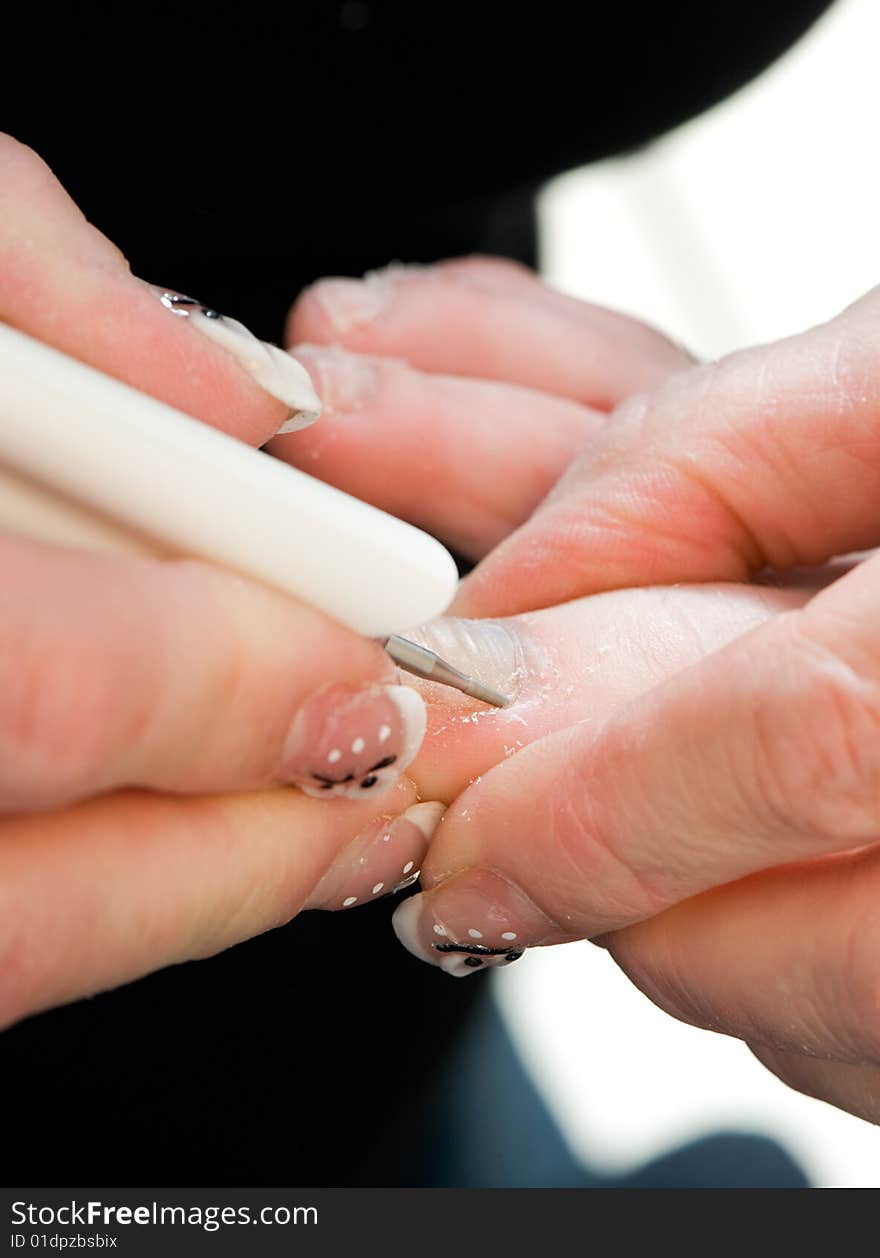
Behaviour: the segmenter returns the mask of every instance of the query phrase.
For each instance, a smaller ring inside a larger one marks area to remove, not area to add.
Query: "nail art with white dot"
[[[379,796],[391,787],[417,754],[426,730],[425,704],[415,690],[407,686],[337,684],[315,694],[297,713],[286,741],[279,769],[279,778],[298,785],[305,793],[318,798],[342,797],[356,799]]]
[[[434,884],[428,877],[428,889],[402,903],[393,914],[393,926],[399,940],[412,955],[456,977],[464,977],[485,969],[508,965],[520,958],[526,948],[549,942],[563,942],[558,927],[515,885],[497,871],[483,867],[473,867],[449,876]]]
[[[403,902],[394,913],[393,926],[400,942],[415,956],[439,968],[454,977],[465,977],[484,969],[511,964],[522,956],[522,950],[515,947],[516,931],[501,931],[496,944],[485,943],[488,933],[473,927],[455,935],[442,923],[432,922],[430,928],[432,938],[428,941],[425,936],[424,914],[429,897],[421,895]]]
[[[382,817],[372,823],[345,849],[341,852],[309,898],[306,907],[334,910],[354,908],[396,893],[413,884],[418,878],[422,861],[445,808],[441,802],[425,801],[411,806],[397,817]]]

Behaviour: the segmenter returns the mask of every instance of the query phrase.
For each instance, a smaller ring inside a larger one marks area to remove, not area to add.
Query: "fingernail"
[[[445,808],[444,803],[431,801],[414,805],[398,816],[380,818],[355,839],[337,859],[310,896],[305,907],[332,910],[353,908],[405,889],[418,879],[422,861]]]
[[[538,665],[538,647],[521,628],[515,630],[504,620],[482,620],[445,616],[407,631],[406,638],[435,652],[443,659],[465,673],[478,677],[481,682],[505,695],[513,702],[517,699],[530,672],[534,672]],[[458,702],[456,695],[444,687],[444,701]]]
[[[482,970],[510,964],[520,958],[526,946],[560,940],[559,932],[542,912],[515,886],[494,872],[482,869],[473,869],[451,877],[433,889],[404,901],[393,914],[392,923],[398,939],[412,955],[456,977],[464,977]]]
[[[278,436],[309,426],[321,416],[322,404],[306,368],[291,355],[277,346],[260,340],[241,323],[210,308],[192,298],[153,287],[162,305],[172,313],[183,318],[209,338],[225,348],[267,393],[285,403],[292,413],[276,432]]]
[[[378,388],[378,370],[374,361],[366,356],[349,353],[340,347],[306,344],[292,347],[291,353],[309,370],[323,401],[324,412],[353,411],[360,409],[374,397]]]
[[[343,335],[367,326],[375,320],[387,309],[399,279],[425,269],[420,267],[395,264],[384,269],[369,272],[361,279],[335,277],[322,280],[312,287],[311,292],[336,333]]]
[[[426,727],[426,708],[420,696],[411,687],[371,685],[361,687],[345,683],[330,686],[312,696],[296,715],[283,751],[279,777],[300,787],[305,793],[318,798],[342,797],[356,799],[380,795],[394,783],[419,751]]]

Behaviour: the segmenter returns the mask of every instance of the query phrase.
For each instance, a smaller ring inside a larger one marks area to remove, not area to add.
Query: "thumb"
[[[880,557],[856,568],[801,608],[785,612],[625,703],[608,704],[596,679],[584,693],[582,720],[536,740],[475,779],[444,816],[423,869],[424,894],[406,902],[394,919],[401,941],[418,957],[464,975],[523,947],[595,936],[645,919],[696,894],[787,862],[806,860],[876,842],[880,833],[877,804],[880,780],[880,660],[875,631],[880,605]],[[662,605],[641,604],[641,615],[669,621],[675,590]],[[625,649],[627,629],[619,618],[616,651]],[[563,678],[544,701],[552,707]]]
[[[715,363],[680,372],[653,391],[626,401],[611,417],[530,520],[498,546],[462,584],[454,609],[461,615],[503,615],[545,606],[599,590],[683,581],[742,580],[761,569],[820,564],[834,555],[869,548],[880,542],[876,506],[880,485],[880,291],[878,287],[825,325],[773,344],[742,351]]]

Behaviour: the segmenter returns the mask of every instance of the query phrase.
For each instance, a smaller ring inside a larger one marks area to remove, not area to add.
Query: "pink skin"
[[[0,819],[0,1027],[41,1009],[121,984],[164,966],[211,955],[293,918],[354,836],[366,829],[377,813],[373,800],[314,800],[296,790],[277,789],[230,794],[178,797],[151,792],[115,791],[67,809]],[[402,812],[417,801],[414,786],[404,778],[384,798],[386,812]]]
[[[409,365],[371,366],[379,385],[373,397],[347,403],[343,384],[334,425],[283,457],[317,462],[319,473],[344,488],[363,479],[362,419],[390,422],[394,444],[405,452],[409,473],[386,491],[395,508],[478,556],[497,540],[503,520],[521,523],[463,583],[454,611],[475,616],[514,614],[606,589],[678,581],[743,580],[768,565],[812,564],[877,543],[874,506],[880,487],[880,464],[873,439],[880,403],[875,349],[880,321],[880,289],[874,290],[828,323],[777,343],[736,353],[718,363],[695,367],[687,355],[645,328],[550,291],[533,276],[509,263],[477,259],[382,276],[358,287],[372,299],[360,318],[351,314],[355,285],[319,284],[304,294],[290,317],[290,340],[342,344],[355,365],[323,358],[318,369],[332,390],[364,356],[388,355]],[[480,461],[506,469],[503,477],[467,486],[475,528],[465,536],[456,493],[469,471],[445,464],[443,486],[417,455],[442,432],[467,454],[473,426],[480,435]],[[566,430],[559,406],[584,408],[584,446],[568,470],[563,446],[552,448]],[[535,461],[534,448],[565,474],[534,513],[534,483],[522,471]],[[488,407],[497,416],[508,410],[512,424],[498,422],[484,439],[480,424]],[[595,412],[613,404],[617,408],[605,423],[595,423]],[[511,448],[519,453],[519,468],[510,470]],[[530,391],[529,406],[522,407],[522,386]],[[548,319],[558,334],[547,336]]]
[[[451,619],[413,631],[411,635],[467,670],[479,667],[487,682],[510,690],[515,701],[506,709],[481,708],[457,692],[426,682],[415,682],[428,701],[428,729],[420,752],[410,771],[425,794],[451,802],[423,864],[422,884],[429,892],[405,903],[395,916],[395,928],[403,944],[418,957],[461,977],[509,961],[509,953],[539,944],[563,942],[580,936],[579,923],[566,930],[564,897],[571,885],[566,819],[568,794],[553,780],[559,757],[544,752],[552,735],[564,740],[582,729],[586,737],[664,676],[672,676],[692,662],[706,633],[718,646],[763,623],[769,614],[803,605],[805,592],[718,586],[714,587],[623,591],[581,600],[545,612],[498,621],[469,622]],[[610,864],[591,870],[594,905],[617,904],[631,893],[632,876]],[[506,949],[500,956],[447,952],[450,944]],[[465,965],[468,954],[483,962]],[[446,932],[438,941],[435,925]]]
[[[827,323],[771,345],[751,348],[672,377],[652,392],[624,402],[597,440],[587,445],[533,517],[509,537],[464,582],[455,605],[461,615],[507,614],[552,604],[598,590],[677,581],[744,580],[764,569],[821,564],[837,554],[867,549],[879,543],[875,509],[880,486],[880,459],[876,437],[880,408],[876,345],[880,320],[879,287]]]
[[[304,907],[341,908],[352,894],[362,903],[379,883],[395,887],[410,860],[423,869],[427,836],[405,827],[386,844],[376,825],[424,801],[448,803],[509,751],[516,752],[558,722],[607,716],[640,692],[791,602],[779,592],[730,587],[720,590],[626,591],[509,622],[501,634],[518,660],[515,704],[501,712],[426,682],[418,690],[431,700],[431,725],[421,752],[397,782],[377,797],[369,790],[359,798],[311,798],[296,790],[277,789],[190,797],[118,791],[56,812],[0,820],[0,957],[0,1020],[127,980],[161,965],[210,953],[284,921]],[[234,690],[219,689],[203,738],[243,738],[259,729],[260,756],[274,751],[275,731],[263,730],[260,704],[241,706],[241,655],[205,661],[211,678],[233,678]],[[252,594],[246,608],[263,637],[246,659],[265,664],[254,693],[277,701],[279,655],[303,630],[285,623],[289,601]],[[332,695],[326,690],[311,702],[306,691],[299,704],[314,703],[315,746],[328,747],[318,715],[333,721]],[[483,624],[491,641],[478,658],[511,678],[495,625]],[[543,868],[555,869],[558,855],[535,841],[536,866],[514,884],[533,887]],[[479,646],[471,626],[441,632],[445,652]],[[325,624],[310,642],[308,658],[325,651],[351,662],[351,652],[325,641],[331,629]],[[179,698],[190,669],[176,686],[149,686],[141,698],[148,705],[155,693]],[[84,727],[70,717],[63,745],[82,751]],[[443,822],[432,841],[432,862],[444,852]],[[286,699],[278,707],[278,733],[290,719]],[[178,744],[189,753],[199,751],[201,740],[188,736]],[[230,765],[241,765],[241,744],[229,746]],[[461,927],[484,929],[469,910]],[[197,627],[204,623],[194,612],[182,618]],[[94,599],[84,620],[94,629]],[[82,716],[82,702],[64,709]],[[207,573],[213,583],[226,580],[221,573]],[[460,838],[474,827],[459,826]]]
[[[562,526],[577,522],[565,512],[536,521],[537,531],[514,563],[515,547],[499,555],[493,579],[471,585],[474,609],[553,596],[538,580],[550,573],[575,572],[575,593],[598,584],[742,573],[771,556],[777,563],[861,545],[877,498],[871,435],[876,389],[876,302],[867,300],[814,337],[788,343],[771,354],[754,351],[719,370],[688,377],[698,384],[666,393],[666,402],[652,413],[633,405],[608,425],[599,479],[587,467],[586,496],[577,509],[592,511],[586,530],[569,529],[559,547]],[[4,822],[3,1016],[13,1015],[215,948],[286,918],[305,898],[341,846],[333,809],[347,810],[345,835],[362,830],[373,813],[371,800],[338,800],[331,807],[282,791],[207,800],[118,794],[49,815]],[[200,417],[258,443],[277,426],[280,410],[216,347],[172,327],[114,250],[99,238],[53,184],[44,167],[13,141],[1,145],[0,317]],[[370,353],[397,352],[423,369],[491,377],[571,402],[610,408],[636,388],[651,388],[687,361],[657,336],[535,289],[533,281],[512,269],[457,274],[471,294],[456,303],[449,293],[411,308],[412,327],[429,353],[409,353],[408,335],[382,312],[376,344],[355,318],[350,348]],[[216,717],[203,728],[220,746],[194,738],[190,706],[173,691],[179,716],[177,738],[166,720],[154,720],[151,692],[113,727],[125,752],[80,721],[59,748],[83,748],[130,779],[139,772],[165,776],[184,753],[205,755],[194,776],[204,788],[211,779],[209,764],[242,764],[252,785],[264,780],[267,755],[298,704],[283,703],[267,725],[257,701],[227,723]],[[830,862],[811,867],[832,878],[819,897],[824,913],[807,912],[792,938],[810,935],[818,918],[829,921],[829,897],[840,894]],[[231,618],[250,659],[259,654],[243,626],[263,620],[258,596],[244,599]],[[416,499],[430,489],[437,520],[456,519],[456,497],[434,478],[413,487]],[[447,341],[437,337],[429,313],[455,306],[466,318]],[[527,479],[512,478],[513,499],[490,504],[496,521],[516,521]],[[210,677],[236,680],[244,651],[208,658]],[[430,773],[450,786],[468,782],[466,755],[455,755],[448,771],[435,761]],[[796,921],[777,904],[742,946]],[[324,308],[313,308],[319,328],[297,330],[295,339],[337,340]],[[174,650],[173,634],[149,676],[181,655],[185,677],[202,656]],[[864,880],[854,878],[844,920],[867,916]],[[871,1026],[870,992],[876,988],[868,966],[861,972],[863,1017],[855,1024]],[[99,784],[75,765],[76,788],[112,790],[114,775]],[[517,307],[517,318],[488,319],[499,297]],[[562,719],[576,704],[560,687],[537,709],[559,700]],[[603,713],[601,690],[593,703],[588,687],[580,713],[595,718]],[[284,625],[266,633],[273,650],[284,640],[300,640]],[[317,818],[302,812],[314,806],[328,821],[321,848],[315,841]],[[451,723],[465,736],[481,727],[459,711]],[[471,537],[475,549],[494,540],[478,521]],[[471,734],[474,767],[487,764],[488,753]],[[488,741],[518,749],[501,724]],[[402,806],[413,799],[411,784],[390,787]],[[255,756],[238,730],[259,731]],[[530,315],[535,306],[538,331],[553,322],[558,334],[539,337]],[[742,957],[720,958],[723,969],[743,971]],[[712,645],[712,631],[691,646],[697,655]],[[443,406],[424,412],[433,426],[445,418]],[[511,908],[485,893],[495,916]],[[61,728],[82,705],[62,706]],[[421,447],[417,425],[409,434],[415,452]],[[835,436],[842,431],[850,444],[835,449]],[[468,416],[463,392],[454,411]],[[791,529],[799,520],[809,526],[797,537]],[[566,668],[577,653],[559,651]],[[225,703],[207,706],[228,718]],[[70,915],[71,887],[80,913]],[[534,424],[534,442],[541,444],[541,423]],[[527,441],[520,441],[526,460],[533,455]],[[456,906],[443,907],[451,926]],[[69,750],[57,760],[68,771]]]
[[[365,282],[333,279],[322,281],[305,292],[291,313],[286,338],[288,346],[305,341],[343,344],[354,351],[406,359],[423,371],[501,381],[551,393],[606,411],[630,394],[653,386],[691,359],[663,336],[635,320],[567,298],[537,283],[526,268],[510,262],[477,259],[426,268],[392,268],[369,275]]]
[[[397,680],[382,651],[299,604],[205,565],[116,559],[43,547],[0,538],[4,701],[0,715],[0,789],[2,877],[0,1020],[8,1020],[184,959],[204,955],[286,920],[304,905],[324,876],[351,882],[351,837],[417,804],[416,786],[406,778],[361,789],[361,798],[309,799],[297,790],[277,789],[290,725],[318,686],[334,679],[353,687]],[[264,442],[286,417],[286,408],[256,384],[230,353],[201,334],[195,322],[170,315],[146,283],[132,276],[120,252],[88,223],[36,154],[8,137],[0,138],[0,319],[256,446]],[[425,846],[407,819],[389,844],[387,870],[370,849],[368,893],[381,881],[405,880],[404,869]],[[370,734],[356,734],[349,745],[358,784],[376,762]],[[418,741],[400,728],[392,734],[404,765]],[[364,736],[364,762],[350,747]],[[174,288],[174,275],[147,277]],[[384,467],[374,462],[378,480],[388,482]],[[301,770],[288,750],[286,768]]]
[[[390,269],[365,284],[331,281],[308,290],[292,310],[287,339],[308,367],[329,408],[320,424],[298,437],[274,442],[273,452],[303,469],[422,526],[476,559],[526,519],[580,450],[596,441],[606,425],[606,411],[633,391],[654,386],[691,363],[689,356],[643,324],[552,292],[523,267],[496,259],[469,259],[425,269]],[[382,476],[375,475],[374,432],[384,434]]]
[[[293,717],[316,687],[335,681],[357,684],[396,679],[379,644],[366,641],[308,607],[208,565],[187,561],[162,562],[41,546],[0,534],[0,692],[0,812],[57,807],[116,787],[136,785],[183,794],[254,789],[276,783],[279,757]],[[120,251],[88,222],[37,154],[8,136],[0,135],[0,320],[254,446],[266,442],[290,411],[255,382],[232,354],[200,331],[197,321],[170,313],[147,283],[132,275]]]
[[[598,432],[606,418],[599,411],[526,388],[424,373],[402,362],[350,354],[338,347],[297,346],[292,352],[309,370],[326,407],[320,423],[292,439],[278,438],[271,447],[278,456],[330,483],[345,483],[348,492],[429,530],[435,527],[440,506],[434,486],[442,482],[448,518],[444,521],[443,538],[465,556],[479,557],[527,519],[586,442]],[[383,432],[383,479],[376,478],[374,458],[377,431]],[[534,442],[535,415],[541,413],[542,441]]]
[[[428,725],[423,745],[410,771],[425,798],[453,800],[497,765],[508,762],[515,774],[518,754],[529,745],[562,728],[585,722],[592,728],[641,692],[694,661],[701,642],[711,641],[717,647],[763,622],[770,614],[802,604],[803,592],[732,586],[621,591],[581,600],[539,613],[500,620],[474,621],[450,618],[410,631],[409,637],[430,647],[466,671],[477,671],[486,682],[512,694],[514,702],[505,709],[488,708],[447,687],[411,678],[409,683],[423,695],[428,705]]]
[[[89,223],[40,158],[30,149],[0,132],[0,319],[23,331],[203,421],[257,446],[276,433],[290,410],[259,387],[230,353],[201,334],[188,320],[174,317],[160,304],[149,284],[133,276],[121,251]],[[174,276],[157,276],[150,279],[174,285]]]
[[[301,603],[204,563],[92,554],[1,536],[0,548],[0,1023],[127,981],[162,966],[210,954],[291,918],[348,845],[378,814],[372,797],[315,801],[292,789],[278,789],[277,764],[293,718],[317,687],[335,680],[355,687],[397,680],[383,650]],[[147,283],[133,276],[119,250],[89,224],[36,154],[7,136],[0,136],[0,320],[254,446],[264,444],[290,411],[258,385],[230,352],[163,307]],[[384,786],[381,805],[391,816],[418,802],[413,784],[405,779]],[[175,276],[149,276],[174,286]]]
[[[564,655],[542,636],[547,612],[507,622],[524,646],[517,700],[510,708],[478,717],[432,704],[430,729],[414,772],[441,797],[456,791],[423,869],[421,905],[407,905],[401,939],[418,955],[426,958],[426,922],[438,921],[457,942],[468,942],[454,933],[462,924],[486,932],[478,901],[486,893],[486,921],[504,920],[521,947],[587,937],[627,925],[714,885],[753,873],[776,861],[825,853],[870,838],[872,821],[835,839],[824,816],[834,816],[833,797],[817,796],[818,765],[798,752],[814,731],[833,742],[838,727],[829,710],[841,683],[841,703],[847,707],[846,672],[824,671],[822,654],[810,651],[821,601],[867,573],[863,567],[787,618],[760,624],[769,607],[799,609],[806,596],[803,591],[752,591],[751,606],[734,587],[625,591],[574,602],[552,612],[557,631],[569,619]],[[773,762],[775,788],[799,802],[795,821],[787,828],[774,820],[775,800],[763,801],[764,781],[752,782],[748,773],[757,711],[781,743]],[[717,615],[732,635],[726,649],[688,668],[696,624],[703,632]],[[789,689],[778,663],[803,632],[806,641],[795,661],[800,674],[815,676],[801,697]],[[450,780],[457,752],[481,770],[466,787]],[[677,833],[679,816],[699,813],[699,843]],[[566,714],[567,727],[552,731],[543,723],[548,710]],[[652,689],[648,676],[661,660],[669,681]],[[725,696],[725,722],[718,723],[718,693]],[[723,824],[725,805],[738,820],[729,829]],[[487,871],[503,880],[485,888]],[[826,625],[834,626],[837,612],[829,606]],[[869,774],[871,762],[866,745],[863,760]]]
[[[762,1061],[793,1087],[880,1122],[880,1020],[877,1015],[877,852],[834,850],[876,839],[876,572],[868,571],[814,617],[797,617],[646,699],[597,743],[602,753],[591,762],[591,729],[533,745],[474,784],[448,813],[429,858],[425,883],[434,890],[398,910],[399,931],[415,955],[431,954],[425,929],[463,930],[478,912],[472,896],[481,890],[488,920],[514,922],[509,901],[486,885],[486,865],[514,872],[555,919],[586,933],[648,918],[605,937],[605,943],[644,991],[679,1018],[747,1038]],[[472,617],[513,613],[599,590],[659,581],[740,580],[766,565],[817,564],[832,555],[877,546],[876,502],[880,483],[877,347],[880,292],[875,292],[820,329],[674,378],[648,396],[625,403],[529,522],[499,547],[464,584],[455,609]],[[414,315],[415,295],[340,325],[332,306],[311,295],[294,317],[296,338],[341,340],[359,353],[391,353],[427,369],[520,381],[518,359],[533,369],[543,298],[502,267],[507,298],[534,303],[518,327],[494,320],[492,302],[481,303],[487,324],[508,333],[502,351],[476,336],[473,357],[454,339],[461,362],[442,361],[444,341],[428,313]],[[730,864],[705,876],[740,879],[657,914],[669,897],[698,891],[700,859]],[[822,858],[743,876],[762,837],[770,840],[758,863],[823,852]],[[585,400],[558,372],[549,371],[539,387]],[[455,528],[454,508],[438,499],[435,531]],[[531,816],[530,843],[518,841],[523,814]],[[520,489],[513,477],[510,515]],[[548,942],[537,922],[533,942]]]
[[[257,789],[279,783],[279,761],[293,721],[323,680],[334,678],[355,688],[397,679],[397,671],[377,643],[357,636],[306,605],[206,564],[89,553],[39,545],[0,534],[0,693],[0,813],[54,807],[121,786],[135,785],[182,794]]]

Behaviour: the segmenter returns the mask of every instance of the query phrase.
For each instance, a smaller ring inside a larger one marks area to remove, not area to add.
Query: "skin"
[[[398,674],[379,647],[348,632],[311,608],[202,563],[92,554],[0,536],[0,961],[0,1023],[126,981],[163,965],[207,955],[287,920],[305,907],[324,907],[327,886],[338,904],[357,844],[422,798],[453,793],[473,776],[464,756],[444,778],[404,777],[379,800],[311,800],[279,782],[278,769],[292,720],[317,685],[396,682]],[[37,155],[8,136],[0,138],[0,319],[252,445],[262,445],[287,415],[224,350],[166,311],[145,281],[132,275],[120,252],[88,223]],[[546,457],[540,490],[555,479],[581,439],[581,408],[562,407],[568,426]],[[474,764],[487,762],[487,752],[474,747]]]
[[[790,607],[716,651],[701,613],[693,623],[704,656],[608,710],[593,692],[576,723],[524,746],[474,781],[446,812],[423,869],[424,907],[437,920],[455,920],[457,904],[474,913],[489,870],[532,906],[516,947],[587,936],[602,943],[646,994],[678,1018],[743,1038],[786,1083],[874,1121],[880,1120],[880,1023],[876,841],[880,832],[880,662],[875,629],[880,603],[880,559],[805,575],[800,568],[880,543],[875,507],[880,486],[880,389],[877,378],[880,290],[873,291],[828,323],[798,336],[702,366],[667,358],[654,383],[618,403],[536,509],[514,476],[489,489],[496,514],[517,524],[464,581],[455,609],[470,616],[524,615],[533,627],[556,601],[587,616],[602,600],[587,595],[661,583],[691,583],[689,597],[708,597],[716,580],[745,582],[787,570]],[[394,353],[413,396],[423,376],[421,420],[463,442],[481,400],[474,383],[461,378],[454,408],[446,405],[434,372],[507,380],[512,414],[522,385],[594,410],[616,398],[595,384],[596,356],[575,351],[595,313],[548,291],[519,267],[474,259],[391,277],[384,306],[367,321],[339,320],[337,291],[320,283],[300,300],[289,322],[294,341],[334,343],[359,356]],[[423,494],[409,508],[442,536],[456,527],[457,500]],[[480,328],[497,316],[499,300],[509,303],[504,345],[479,364]],[[440,288],[465,290],[458,305],[447,290],[443,314],[459,330],[450,350],[428,314]],[[328,471],[338,477],[354,423],[343,405]],[[379,417],[387,377],[379,371],[380,390],[348,410]],[[550,308],[569,328],[547,356],[545,335]],[[415,453],[422,435],[418,421],[393,433]],[[561,678],[579,677],[583,659],[563,649]],[[318,355],[321,380],[345,372],[339,349],[335,364]],[[523,465],[543,436],[538,425],[520,446]],[[609,640],[625,674],[626,634]],[[657,618],[642,625],[642,637],[664,632]],[[667,591],[660,618],[683,590]]]
[[[394,681],[397,675],[382,652],[309,608],[204,564],[84,553],[0,537],[0,689],[5,696],[0,715],[0,1021],[7,1023],[39,1009],[123,982],[163,965],[209,954],[289,919],[302,908],[341,902],[357,845],[420,798],[449,801],[516,741],[523,743],[579,716],[580,689],[553,705],[535,701],[547,687],[545,662],[554,652],[583,654],[615,623],[631,638],[619,681],[606,669],[601,683],[607,704],[665,674],[704,648],[688,627],[697,613],[690,599],[674,599],[665,618],[670,642],[642,637],[643,615],[622,594],[582,616],[550,612],[538,623],[512,622],[510,632],[523,638],[522,701],[501,720],[463,721],[460,740],[443,733],[475,708],[449,709],[450,693],[439,693],[422,759],[381,801],[313,800],[278,783],[277,766],[292,718],[320,678],[324,683]],[[165,310],[110,243],[89,225],[37,156],[7,136],[0,141],[0,313],[5,321],[255,445],[263,443],[285,416],[226,353]],[[629,369],[638,382],[663,373],[671,350],[654,334],[599,312],[589,334],[614,346],[614,379],[590,381],[591,404],[560,403],[548,428],[539,481],[520,476],[520,517],[553,481],[605,414],[601,409]],[[770,613],[768,594],[731,591],[711,600],[709,639],[722,641]],[[478,477],[460,517],[479,551],[512,526],[505,503],[481,502]],[[587,668],[579,684],[596,706],[596,683]],[[491,414],[483,435],[485,457],[493,455]],[[524,423],[542,395],[525,394]],[[443,478],[452,481],[460,465],[451,455]],[[377,480],[390,487],[395,482],[376,467]]]
[[[870,1117],[879,1040],[874,959],[875,564],[866,564],[823,593],[733,585],[766,562],[818,561],[837,550],[874,543],[864,512],[875,496],[871,354],[875,300],[846,314],[826,338],[703,370],[649,329],[551,294],[520,268],[477,260],[403,278],[380,318],[340,327],[319,286],[291,314],[291,337],[379,359],[378,383],[402,390],[384,431],[401,467],[392,477],[384,464],[366,495],[482,555],[502,541],[461,592],[462,611],[514,615],[500,631],[520,644],[517,703],[495,714],[423,686],[432,704],[426,745],[408,774],[381,801],[382,816],[394,817],[421,795],[451,803],[424,868],[428,898],[486,865],[515,879],[559,933],[599,936],[648,994],[678,1016],[743,1036],[783,1079]],[[100,559],[3,539],[7,635],[3,655],[16,693],[3,749],[21,772],[9,773],[0,839],[0,1019],[7,1021],[189,957],[203,956],[320,904],[320,886],[378,812],[373,801],[311,800],[273,780],[274,749],[309,679],[387,681],[385,656],[310,610],[200,565]],[[115,250],[84,221],[33,153],[3,140],[0,314],[8,321],[256,445],[284,418],[223,352],[165,314]],[[350,407],[339,401],[316,446],[310,433],[277,441],[277,452],[344,486],[360,464],[356,418],[382,419],[381,394]],[[505,478],[474,477],[466,439],[477,417],[483,459],[506,451]],[[187,611],[211,607],[209,641],[186,635]],[[548,809],[526,844],[518,832],[524,802]],[[163,607],[155,634],[136,636],[137,610]],[[418,456],[441,429],[446,460],[433,467]],[[79,591],[83,591],[104,652],[90,651]],[[700,580],[701,588],[626,589],[627,585]],[[790,993],[782,1022],[773,985]],[[538,501],[575,458],[577,462],[546,501]],[[315,366],[331,398],[333,368]],[[550,569],[565,579],[550,589],[538,580]],[[573,782],[587,807],[568,805]],[[458,331],[437,336],[437,315]]]

